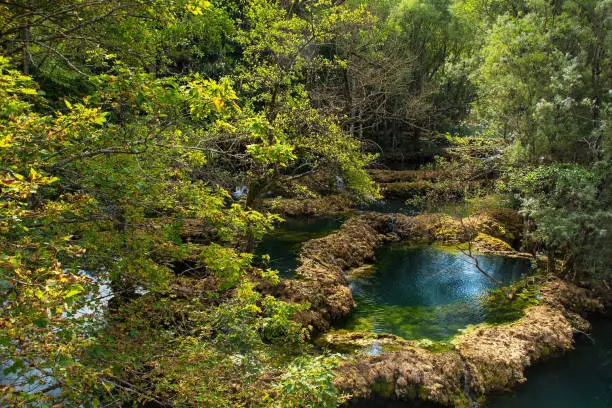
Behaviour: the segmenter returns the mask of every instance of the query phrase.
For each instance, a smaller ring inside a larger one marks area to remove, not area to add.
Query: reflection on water
[[[362,274],[352,280],[350,286],[357,304],[355,312],[347,319],[340,323],[341,327],[353,330],[366,330],[392,333],[410,339],[428,338],[432,340],[445,340],[455,335],[457,331],[471,324],[506,321],[520,317],[522,309],[516,309],[517,303],[507,310],[496,308],[485,294],[496,286],[473,265],[473,260],[458,252],[443,251],[428,247],[408,247],[400,245],[391,245],[378,250],[376,264],[371,274]],[[479,265],[494,277],[506,284],[518,280],[529,271],[530,264],[527,260],[492,256],[479,256]]]
[[[316,217],[292,219],[287,220],[274,231],[264,237],[255,250],[255,254],[260,256],[266,254],[270,255],[270,266],[279,271],[279,275],[284,278],[289,278],[293,277],[297,266],[297,255],[302,245],[308,240],[321,237],[329,234],[338,229],[345,219],[344,215],[333,217]]]

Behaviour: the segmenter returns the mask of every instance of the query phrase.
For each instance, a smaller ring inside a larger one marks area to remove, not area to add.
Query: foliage
[[[63,264],[69,260],[81,257],[85,251],[77,243],[71,234],[54,226],[61,218],[87,212],[90,200],[86,195],[75,193],[62,195],[51,201],[40,198],[43,191],[56,185],[59,180],[40,169],[40,163],[35,161],[36,151],[30,141],[40,134],[53,141],[62,139],[87,130],[94,132],[101,117],[97,111],[77,108],[64,115],[53,118],[34,114],[25,98],[38,95],[36,86],[30,79],[10,69],[5,58],[0,58],[0,130],[2,171],[0,205],[1,230],[0,291],[3,300],[1,309],[0,342],[2,376],[15,379],[2,387],[2,403],[16,405],[41,398],[43,402],[52,398],[44,394],[57,388],[57,379],[65,377],[67,368],[73,364],[72,352],[89,344],[88,333],[90,329],[82,324],[87,316],[83,310],[96,294],[96,287],[87,276]],[[91,377],[84,377],[83,382],[91,381]]]
[[[612,222],[612,214],[607,208],[601,192],[602,180],[597,174],[581,166],[560,164],[548,166],[540,166],[528,171],[519,171],[515,173],[511,185],[521,199],[522,211],[536,223],[528,238],[532,242],[546,246],[548,257],[554,258],[558,256],[564,258],[567,270],[576,273],[586,273],[600,277],[608,274],[607,261],[610,257],[608,236]]]
[[[337,391],[333,384],[334,375],[331,370],[337,366],[339,361],[337,356],[325,357],[320,356],[313,359],[300,358],[291,364],[279,383],[275,387],[278,393],[289,397],[282,404],[273,406],[294,407],[334,407],[343,402],[343,398],[339,396]]]
[[[0,3],[0,297],[1,406],[94,406],[148,403],[182,406],[333,406],[342,402],[330,372],[339,362],[335,356],[316,356],[307,342],[309,334],[292,319],[307,306],[284,302],[259,292],[259,283],[278,284],[276,271],[256,269],[251,263],[253,246],[281,219],[263,206],[263,198],[282,193],[316,198],[323,192],[343,195],[336,206],[345,208],[347,201],[379,198],[379,189],[365,170],[382,152],[388,163],[430,164],[432,179],[395,180],[395,189],[418,191],[412,203],[419,207],[452,197],[488,197],[497,176],[497,203],[517,203],[528,222],[525,248],[546,253],[553,268],[560,262],[573,277],[609,279],[611,215],[611,72],[610,2],[602,0],[534,1],[428,0],[406,1],[371,0],[299,2],[250,0],[134,0],[29,2],[14,0]],[[287,203],[317,213],[315,202]]]
[[[269,177],[295,160],[293,150],[261,115],[241,108],[228,78],[216,81],[195,75],[182,78],[159,78],[118,63],[110,73],[89,78],[96,90],[86,97],[65,99],[63,108],[50,114],[33,110],[46,105],[31,78],[10,69],[8,59],[0,59],[2,165],[2,295],[8,300],[2,306],[2,366],[12,385],[3,386],[3,400],[11,404],[28,403],[100,404],[134,400],[153,401],[163,397],[177,374],[171,370],[164,372],[158,389],[132,379],[141,366],[151,363],[141,350],[160,350],[192,341],[183,335],[205,325],[218,334],[198,345],[199,352],[217,357],[220,370],[240,377],[239,370],[220,350],[231,349],[252,354],[253,364],[264,370],[246,378],[255,381],[271,363],[281,376],[284,361],[303,347],[287,349],[286,345],[303,344],[306,334],[290,317],[303,306],[291,305],[257,293],[247,278],[278,280],[272,271],[252,273],[251,256],[238,250],[246,240],[260,238],[279,217],[227,202],[230,196],[222,186],[206,179],[209,163],[253,167],[252,177]],[[182,324],[176,322],[183,304],[177,297],[173,263],[192,256],[198,245],[184,241],[181,228],[192,218],[213,232],[214,242],[200,248],[202,266],[215,274],[202,299],[220,299],[216,307],[197,301],[187,309],[191,318]],[[154,309],[163,310],[163,318],[150,319]],[[110,319],[101,331],[98,323],[109,313]],[[95,358],[102,348],[109,360]],[[227,140],[237,144],[236,151],[226,147]],[[267,131],[280,136],[269,143]],[[206,367],[200,367],[202,375],[214,375]],[[151,340],[143,341],[139,333],[149,333]],[[359,163],[346,162],[359,173]],[[153,300],[152,310],[144,300]]]

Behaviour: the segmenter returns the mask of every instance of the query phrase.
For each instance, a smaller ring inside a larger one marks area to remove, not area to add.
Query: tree
[[[236,96],[227,81],[218,82],[194,77],[179,83],[170,78],[156,79],[151,75],[124,70],[92,80],[100,91],[80,101],[65,102],[65,109],[52,115],[37,114],[26,98],[41,99],[32,80],[9,68],[7,59],[1,59],[0,77],[2,161],[3,256],[0,289],[7,300],[3,305],[0,332],[3,370],[12,377],[10,386],[2,386],[3,403],[89,404],[94,406],[121,401],[171,401],[175,385],[190,390],[186,397],[215,404],[228,404],[244,395],[222,397],[197,383],[189,384],[179,379],[186,366],[216,390],[224,390],[230,383],[216,379],[237,378],[246,386],[260,380],[262,372],[287,369],[276,361],[288,363],[307,348],[303,329],[289,318],[304,306],[290,305],[254,291],[254,280],[277,279],[275,272],[256,270],[250,264],[252,255],[240,252],[241,241],[262,235],[278,217],[227,203],[228,193],[217,185],[208,186],[193,173],[214,155],[232,157],[233,150],[218,150],[229,138],[240,138],[242,149],[237,158],[272,166],[275,159],[280,167],[287,156],[259,143],[258,119],[246,116],[235,101]],[[184,290],[184,278],[172,274],[172,261],[193,257],[194,250],[203,275],[188,285],[205,285],[206,291]],[[181,240],[180,229],[189,218],[199,220],[202,227],[214,230],[213,239],[198,245]],[[164,355],[164,369],[149,371],[164,378],[151,388],[147,377],[135,375],[143,365],[151,367],[158,355]],[[115,300],[114,312],[105,314],[99,299],[104,282],[109,283]],[[248,364],[235,366],[230,358],[238,351],[245,354]],[[177,316],[188,316],[186,325],[176,323]],[[333,399],[334,387],[330,387],[325,398]],[[166,318],[175,322],[169,328]],[[318,381],[318,374],[307,381]]]
[[[573,276],[600,278],[608,277],[607,265],[612,256],[609,250],[608,236],[612,222],[612,214],[607,199],[610,187],[606,182],[606,175],[577,165],[557,165],[540,166],[528,171],[518,171],[511,185],[521,200],[523,213],[534,222],[535,226],[527,238],[544,249],[548,257],[550,272],[556,272],[556,258],[562,257],[565,272]]]
[[[340,176],[344,178],[348,186],[360,197],[376,197],[376,188],[363,169],[375,156],[361,153],[361,143],[343,131],[334,112],[328,113],[314,107],[304,83],[305,74],[316,69],[325,62],[313,57],[316,52],[317,44],[329,38],[334,23],[348,18],[340,7],[324,2],[286,10],[279,4],[255,1],[245,11],[247,29],[239,33],[238,40],[242,47],[244,57],[236,79],[240,92],[249,102],[245,109],[255,112],[261,118],[256,130],[260,138],[259,142],[249,148],[255,161],[247,173],[249,192],[246,201],[247,208],[256,208],[261,197],[276,185],[282,185],[309,175],[324,174],[329,178]],[[270,158],[284,156],[283,166],[269,166]]]

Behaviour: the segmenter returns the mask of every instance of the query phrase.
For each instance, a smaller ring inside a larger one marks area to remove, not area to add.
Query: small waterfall
[[[469,402],[471,408],[478,408],[480,407],[479,403],[473,400],[470,393],[470,384],[472,380],[471,367],[464,361],[465,366],[464,373],[462,378],[463,386],[463,392]]]
[[[368,355],[373,356],[379,355],[383,353],[383,350],[379,342],[374,342],[368,352]]]
[[[247,194],[248,193],[248,189],[247,186],[243,185],[241,186],[237,186],[233,192],[231,194],[232,197],[237,200],[241,198]]]
[[[395,215],[391,215],[389,219],[389,223],[388,224],[390,232],[390,233],[395,234],[397,233],[397,226],[396,219]]]
[[[336,188],[338,191],[344,191],[345,189],[345,184],[343,180],[340,176],[335,176],[335,180]]]

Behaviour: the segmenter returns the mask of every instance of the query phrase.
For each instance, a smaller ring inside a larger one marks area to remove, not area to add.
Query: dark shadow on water
[[[254,252],[260,260],[262,255],[267,254],[270,256],[270,267],[279,271],[279,275],[284,278],[290,278],[294,276],[297,265],[297,258],[300,248],[306,241],[328,235],[338,229],[347,217],[341,216],[297,218],[288,220],[278,226],[276,230],[264,237]]]
[[[527,370],[526,374],[527,382],[519,387],[511,393],[490,397],[484,408],[524,408],[528,407],[581,408],[612,408],[612,319],[594,322],[591,337],[595,343],[585,336],[578,336],[576,343],[576,348],[562,356],[539,363]]]
[[[376,399],[361,400],[355,401],[350,403],[345,406],[348,408],[445,408],[441,405],[419,401],[411,401],[407,402],[403,401],[395,401],[387,399],[381,398],[374,398]]]

